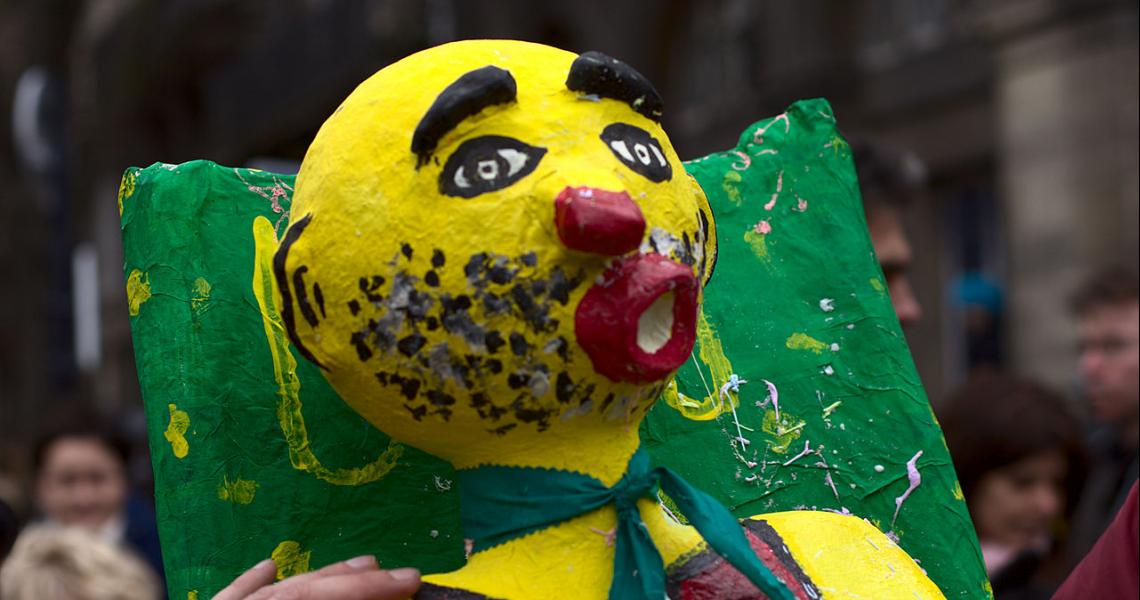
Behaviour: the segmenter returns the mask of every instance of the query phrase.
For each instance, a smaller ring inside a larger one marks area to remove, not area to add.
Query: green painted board
[[[298,358],[299,400],[305,435],[294,443],[302,454],[306,445],[321,467],[294,468],[286,430],[297,440],[298,425],[290,416],[283,427],[279,412],[293,412],[279,389],[258,303],[253,291],[254,241],[251,227],[256,217],[266,217],[282,231],[293,178],[199,161],[127,171],[121,193],[125,264],[132,309],[131,325],[156,480],[156,508],[170,598],[209,598],[243,570],[276,552],[284,564],[313,568],[364,553],[376,554],[382,566],[414,565],[426,571],[450,570],[464,563],[451,465],[408,447],[389,452],[389,439],[346,406],[310,362]],[[381,467],[398,452],[395,468],[371,483],[333,484],[327,479],[350,481],[363,473],[337,473],[336,469],[361,469],[380,460]],[[186,451],[180,459],[175,452],[181,445]]]
[[[710,396],[721,402],[721,390],[733,374],[749,383],[725,390],[724,402],[738,395],[739,407],[707,422],[688,419],[662,401],[656,405],[642,425],[642,441],[656,458],[723,502],[739,517],[800,508],[846,511],[867,519],[896,540],[923,567],[948,598],[986,598],[990,592],[975,534],[949,455],[896,318],[868,236],[849,147],[840,135],[829,105],[823,100],[798,102],[781,115],[749,126],[734,149],[686,163],[686,169],[700,182],[712,206],[718,232],[718,263],[704,296],[703,313],[731,368],[714,373],[717,354],[702,335],[692,358],[677,375],[678,390],[690,405]],[[896,501],[910,486],[907,464],[921,451],[914,465],[921,481],[902,504],[895,519]],[[778,415],[768,383],[775,387]]]
[[[739,395],[735,420],[731,411],[709,420],[690,420],[660,401],[642,427],[643,438],[652,455],[722,500],[740,516],[806,507],[852,512],[893,533],[950,598],[987,596],[988,587],[973,531],[946,451],[893,313],[866,233],[850,156],[825,101],[798,102],[784,115],[749,127],[736,149],[685,164],[706,190],[717,220],[720,258],[704,299],[708,330],[679,376],[673,403],[697,404],[707,396],[720,403],[728,371],[748,382],[724,389],[726,408]],[[464,561],[452,467],[414,449],[393,444],[343,404],[315,367],[296,355],[298,393],[288,393],[279,385],[255,289],[254,220],[265,218],[282,234],[294,177],[198,162],[127,170],[120,195],[131,324],[156,478],[156,505],[171,598],[209,597],[243,570],[272,553],[291,569],[313,568],[359,554],[374,553],[384,566],[414,565],[427,572],[454,569]],[[895,501],[908,487],[906,463],[921,449],[916,465],[921,481],[894,519]],[[731,369],[710,370],[713,337]],[[777,422],[766,380],[776,386],[781,419]]]

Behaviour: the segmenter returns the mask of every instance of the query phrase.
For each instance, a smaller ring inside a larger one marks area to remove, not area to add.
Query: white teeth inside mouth
[[[666,345],[671,338],[674,321],[674,292],[670,291],[658,297],[638,318],[637,337],[637,345],[644,352],[648,354],[654,354]]]

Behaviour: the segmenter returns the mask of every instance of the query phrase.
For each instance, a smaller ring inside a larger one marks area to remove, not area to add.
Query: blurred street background
[[[1041,380],[1075,398],[1079,395],[1075,322],[1068,301],[1085,274],[1108,262],[1136,268],[1138,252],[1138,4],[1127,0],[672,0],[541,2],[522,0],[248,0],[1,0],[0,5],[0,429],[0,495],[17,505],[11,483],[27,475],[28,444],[38,430],[61,412],[86,407],[141,429],[140,401],[129,332],[116,194],[125,167],[206,158],[225,165],[293,172],[320,124],[355,85],[380,68],[422,48],[465,38],[517,38],[579,51],[599,50],[633,65],[654,82],[666,101],[664,125],[682,158],[691,158],[730,147],[744,127],[802,98],[826,97],[847,136],[865,136],[915,153],[925,173],[928,189],[905,213],[915,261],[910,274],[924,316],[906,332],[929,395],[936,403],[978,365],[989,364]],[[149,466],[144,459],[132,468],[144,479]]]

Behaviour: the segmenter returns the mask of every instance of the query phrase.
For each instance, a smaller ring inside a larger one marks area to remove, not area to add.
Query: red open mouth
[[[644,383],[662,380],[671,374],[688,359],[695,341],[698,282],[690,268],[657,254],[637,254],[619,260],[603,274],[602,279],[587,291],[575,312],[575,331],[578,341],[592,361],[595,370],[615,381]]]

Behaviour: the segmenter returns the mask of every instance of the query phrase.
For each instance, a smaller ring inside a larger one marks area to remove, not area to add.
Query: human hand
[[[272,559],[266,559],[245,572],[215,596],[214,600],[395,600],[409,598],[419,587],[421,574],[415,569],[405,568],[388,571],[379,569],[375,558],[371,556],[362,556],[327,566],[319,570],[290,577],[274,583],[277,569]]]

